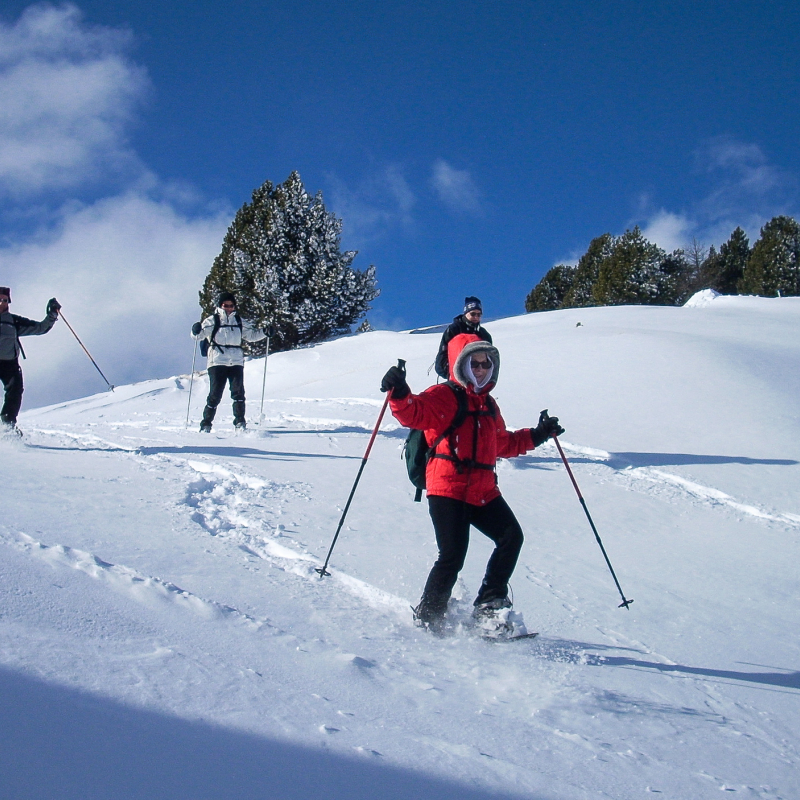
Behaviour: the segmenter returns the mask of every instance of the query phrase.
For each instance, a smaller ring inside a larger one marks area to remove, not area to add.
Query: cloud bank
[[[145,70],[130,62],[126,55],[132,37],[125,31],[85,26],[76,7],[33,6],[26,10],[15,24],[0,24],[0,189],[13,197],[29,197],[44,191],[75,188],[111,175],[130,177],[144,168],[126,140],[126,132],[150,86]]]
[[[126,56],[132,41],[129,31],[86,25],[76,7],[39,5],[28,8],[13,25],[0,23],[0,195],[6,215],[28,216],[41,222],[34,235],[6,235],[7,244],[0,248],[0,284],[13,287],[12,312],[41,320],[48,297],[58,296],[66,316],[111,382],[117,384],[190,371],[192,344],[187,331],[199,314],[197,293],[219,248],[231,215],[229,210],[185,212],[197,199],[189,188],[164,185],[139,159],[126,135],[150,86],[145,71]],[[46,336],[26,339],[24,409],[104,390],[105,384],[62,322]],[[81,201],[81,192],[98,185],[114,187],[101,200]]]

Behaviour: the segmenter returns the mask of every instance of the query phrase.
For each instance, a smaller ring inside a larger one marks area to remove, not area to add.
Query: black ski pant
[[[429,511],[434,526],[439,555],[429,574],[425,587],[421,604],[426,614],[433,617],[444,614],[453,588],[466,559],[469,543],[470,525],[474,527],[495,543],[495,548],[488,562],[484,578],[474,605],[498,598],[505,598],[508,593],[508,582],[515,568],[523,542],[522,530],[512,511],[501,495],[483,507],[450,498],[438,496],[428,496]]]
[[[233,402],[234,425],[245,423],[245,407],[244,368],[242,364],[235,366],[212,366],[208,370],[210,389],[203,415],[202,424],[210,426],[215,416],[217,407],[221,400],[226,384],[230,383],[230,391]]]
[[[15,425],[21,406],[24,387],[22,371],[17,359],[2,359],[0,363],[0,376],[4,389],[4,403],[0,412],[0,421],[9,425]]]

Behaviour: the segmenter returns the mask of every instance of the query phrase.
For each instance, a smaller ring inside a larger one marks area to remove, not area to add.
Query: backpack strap
[[[23,359],[26,359],[26,355],[22,346],[18,332],[19,328],[19,322],[16,316],[12,314],[12,323],[2,323],[4,324],[11,324],[14,328],[15,343],[17,348]]]
[[[446,430],[431,444],[427,458],[440,457],[435,455],[435,450],[442,441],[450,436],[458,428],[464,423],[468,414],[468,409],[466,393],[464,389],[453,382],[448,380],[444,383],[452,390],[456,397],[458,406],[455,416]]]
[[[451,381],[446,382],[456,394],[459,400],[459,410],[450,427],[436,441],[431,447],[428,458],[437,458],[454,462],[459,475],[466,469],[481,469],[491,471],[495,471],[495,464],[484,464],[473,459],[461,459],[454,455],[456,449],[450,441],[451,454],[440,454],[435,452],[436,448],[444,438],[448,437],[465,421],[467,416],[472,416],[474,420],[473,431],[473,454],[477,452],[477,443],[479,428],[478,420],[481,416],[496,417],[496,405],[490,395],[487,395],[486,401],[487,409],[483,411],[469,411],[467,405],[466,391],[462,387],[458,387]]]
[[[243,328],[242,321],[238,310],[235,314],[236,325],[222,325],[220,314],[215,311],[214,316],[214,325],[211,336],[209,340],[209,345],[216,348],[221,352],[223,352],[225,348],[233,348],[242,349],[242,345],[221,345],[215,342],[215,337],[220,327],[239,327],[240,335]]]

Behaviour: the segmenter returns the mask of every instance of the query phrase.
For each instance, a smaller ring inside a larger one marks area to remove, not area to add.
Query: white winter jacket
[[[220,319],[220,325],[214,337],[214,344],[210,342],[214,327],[214,315],[210,316],[203,320],[201,331],[193,337],[198,340],[207,339],[209,343],[207,367],[243,365],[244,361],[242,346],[242,341],[255,342],[266,338],[266,334],[261,330],[255,329],[251,323],[245,320],[241,320],[241,329],[236,319],[236,311],[228,315],[222,308],[217,308],[215,313]]]

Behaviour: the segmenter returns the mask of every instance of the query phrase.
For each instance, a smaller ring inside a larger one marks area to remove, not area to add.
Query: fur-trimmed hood
[[[496,385],[499,377],[500,365],[499,351],[493,345],[488,343],[475,334],[459,334],[451,340],[448,346],[448,353],[450,368],[450,379],[459,384],[469,391],[473,391],[478,394],[487,393]],[[477,353],[485,353],[493,364],[493,371],[490,379],[485,386],[479,389],[472,385],[467,367],[470,358]]]

